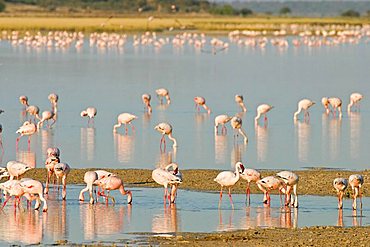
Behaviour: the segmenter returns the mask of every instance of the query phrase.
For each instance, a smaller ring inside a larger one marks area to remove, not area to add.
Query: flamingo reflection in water
[[[165,206],[162,213],[157,214],[153,216],[152,221],[152,232],[155,233],[171,233],[178,232],[180,223],[178,218],[179,218],[176,206],[177,205],[172,203],[169,206]]]

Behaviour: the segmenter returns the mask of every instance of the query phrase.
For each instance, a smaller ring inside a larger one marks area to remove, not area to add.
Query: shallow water
[[[13,47],[3,40],[0,44],[0,108],[6,111],[0,115],[0,123],[4,126],[3,137],[5,152],[1,157],[3,166],[9,160],[17,159],[42,168],[47,147],[58,146],[62,152],[62,161],[69,163],[72,168],[93,167],[128,168],[153,168],[156,163],[167,162],[169,158],[178,162],[182,169],[197,168],[210,168],[227,169],[237,160],[243,161],[246,166],[260,168],[297,169],[308,166],[322,166],[336,168],[364,169],[369,167],[370,126],[366,124],[370,119],[370,102],[367,97],[370,93],[369,44],[362,41],[357,45],[342,45],[334,47],[303,47],[280,50],[269,45],[263,50],[242,47],[232,44],[229,49],[215,55],[196,51],[192,47],[176,48],[168,45],[159,50],[149,47],[133,48],[130,42],[124,49],[97,50],[86,45],[80,51],[73,48],[67,50],[55,49],[28,49],[24,47]],[[58,120],[51,130],[43,129],[31,138],[31,148],[28,152],[26,138],[21,139],[19,153],[15,149],[16,130],[24,122],[18,97],[23,94],[28,95],[30,104],[39,106],[41,111],[51,109],[47,97],[50,92],[55,92],[60,96]],[[227,136],[214,136],[213,125],[214,117],[221,114],[235,115],[239,110],[234,101],[234,94],[243,94],[249,112],[243,115],[244,127],[249,138],[247,147],[239,140],[236,146],[234,142],[230,125]],[[337,96],[342,98],[345,108],[350,94],[356,90],[364,95],[360,113],[346,114],[340,120],[325,116],[320,101],[322,96]],[[160,134],[152,128],[161,121],[169,121],[174,127],[173,133],[179,144],[175,154],[170,146],[166,149],[171,153],[161,153],[159,147]],[[133,135],[125,136],[121,128],[118,134],[112,134],[112,128],[120,112],[135,113],[139,118],[133,122],[137,132]],[[306,97],[318,102],[311,110],[311,120],[309,124],[303,122],[293,123],[292,115],[296,109],[297,101]],[[267,128],[254,126],[255,108],[261,103],[268,103],[276,107],[268,114],[269,120]],[[88,106],[95,106],[99,111],[93,128],[86,128],[87,119],[82,119],[78,113]],[[193,96],[204,96],[213,112],[209,115],[205,113],[195,113]],[[154,90],[160,87],[168,88],[172,97],[171,106],[159,105]],[[144,113],[141,98],[141,93],[151,93],[154,110],[151,116]]]
[[[110,194],[116,197],[117,204],[108,206],[102,201],[95,205],[90,205],[86,202],[80,203],[77,199],[82,186],[68,185],[67,201],[63,202],[59,198],[56,190],[52,190],[48,200],[49,211],[45,213],[32,210],[14,212],[11,200],[1,213],[0,230],[0,244],[9,243],[16,243],[29,244],[42,242],[44,244],[53,243],[59,240],[66,240],[77,243],[100,241],[116,241],[120,239],[131,239],[140,237],[140,233],[148,232],[154,234],[173,234],[177,232],[204,232],[225,231],[258,227],[280,227],[289,228],[320,225],[343,226],[370,226],[369,198],[363,198],[364,207],[361,213],[359,209],[355,216],[351,209],[351,200],[344,200],[344,210],[338,211],[336,207],[338,200],[334,197],[306,196],[299,196],[300,208],[289,210],[280,207],[279,197],[272,195],[271,207],[265,206],[262,202],[262,195],[251,195],[251,207],[245,207],[245,195],[233,195],[235,210],[232,210],[227,196],[225,196],[219,211],[218,206],[219,197],[217,193],[207,193],[179,190],[176,205],[164,207],[163,200],[163,188],[133,188],[134,201],[132,206],[126,204],[126,199],[114,191]]]

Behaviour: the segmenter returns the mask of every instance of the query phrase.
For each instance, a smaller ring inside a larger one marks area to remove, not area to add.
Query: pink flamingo
[[[21,162],[15,161],[9,161],[7,164],[7,169],[10,176],[10,180],[13,180],[15,176],[18,180],[20,176],[21,176],[28,171],[32,169],[32,168],[25,164]]]
[[[245,168],[241,162],[237,162],[235,165],[235,172],[228,171],[224,171],[218,174],[214,181],[220,184],[221,186],[220,192],[219,207],[220,208],[222,197],[223,187],[229,188],[228,189],[228,193],[231,205],[234,210],[234,207],[231,194],[231,187],[235,185],[238,181],[240,177],[240,174],[243,173]]]
[[[49,183],[52,176],[55,175],[55,165],[61,162],[58,156],[50,156],[50,158],[49,156],[45,162],[45,167],[47,170],[47,179],[45,185],[44,193],[47,194],[48,194],[49,188]],[[55,183],[55,176],[54,178],[54,185]]]
[[[247,144],[248,142],[248,138],[244,131],[242,127],[242,119],[240,117],[236,116],[234,116],[231,120],[231,125],[234,130],[234,141],[235,139],[235,131],[237,130],[244,138],[244,143]],[[237,137],[238,137],[237,133],[236,136]]]
[[[174,196],[171,188],[171,199],[168,193],[168,186],[175,186],[175,191],[177,187],[177,186],[182,183],[182,178],[181,173],[178,172],[178,169],[177,164],[172,163],[165,167],[165,169],[162,168],[158,168],[152,171],[152,179],[157,183],[164,186],[164,204],[166,204],[167,198],[170,200],[170,203],[174,203],[175,199],[175,194]],[[172,167],[176,167],[171,171],[168,169]]]
[[[276,176],[281,179],[282,179],[285,184],[286,188],[285,192],[286,196],[286,201],[285,205],[288,206],[290,204],[296,208],[298,208],[298,198],[297,189],[299,178],[300,177],[296,174],[290,171],[282,171],[278,173],[277,172]],[[291,201],[291,191],[293,188],[294,197]]]
[[[41,116],[41,120],[37,123],[37,129],[40,129],[42,127],[44,122],[46,121],[48,123],[47,126],[48,128],[52,128],[50,127],[55,124],[56,120],[56,114],[55,116],[54,112],[50,111],[43,111]],[[53,120],[53,123],[51,124],[49,124],[49,120]]]
[[[49,147],[47,150],[47,157],[59,157],[60,155],[60,150],[58,148],[54,147]]]
[[[16,208],[17,204],[20,205],[20,199],[24,194],[24,192],[20,185],[21,182],[18,180],[9,180],[5,182],[0,184],[0,189],[3,190],[4,195],[8,195],[7,199],[4,202],[1,209],[3,209],[6,205],[10,198],[14,196],[15,198],[14,204],[14,208]]]
[[[327,97],[323,97],[321,101],[321,102],[325,109],[326,114],[329,114],[330,113],[329,102],[328,98]]]
[[[152,113],[152,108],[150,103],[151,99],[151,95],[149,94],[143,94],[142,96],[142,100],[144,104],[147,109],[148,113]]]
[[[167,104],[170,104],[171,102],[170,96],[169,95],[169,91],[167,89],[163,88],[160,88],[156,90],[156,92],[157,96],[160,101],[161,105],[163,102],[163,97],[165,97],[167,101]]]
[[[19,97],[19,101],[25,108],[29,106],[28,101],[28,97],[23,95]]]
[[[257,116],[255,118],[255,122],[256,126],[258,123],[258,121],[262,114],[263,116],[264,114],[265,127],[268,120],[266,115],[267,113],[268,112],[274,107],[267,104],[262,104],[257,107]]]
[[[66,200],[66,184],[67,184],[66,180],[68,175],[70,171],[71,170],[69,165],[65,163],[59,163],[54,165],[54,172],[57,178],[58,189],[59,191],[59,180],[61,177],[62,181],[63,188],[62,191],[62,199],[65,200]]]
[[[333,185],[337,192],[338,198],[338,209],[342,209],[343,205],[343,201],[344,193],[348,185],[348,180],[344,178],[337,178],[333,180]]]
[[[246,112],[247,110],[243,101],[244,100],[242,95],[235,95],[235,101],[241,108],[243,112]]]
[[[36,134],[37,128],[35,124],[28,121],[25,121],[21,127],[15,132],[21,135],[16,139],[16,148],[18,151],[18,145],[19,141],[22,136],[28,136],[28,148],[30,148],[30,138],[35,132]]]
[[[334,97],[332,97],[328,99],[328,101],[330,104],[333,110],[332,111],[334,117],[336,114],[336,109],[338,109],[340,119],[342,117],[342,113],[341,106],[342,108],[342,103],[341,99]]]
[[[98,176],[96,172],[94,171],[89,171],[85,173],[84,178],[84,182],[87,184],[85,188],[80,191],[79,198],[80,201],[84,201],[84,195],[83,197],[84,192],[89,191],[90,199],[90,204],[94,204],[93,189],[94,183],[98,180]]]
[[[261,173],[254,169],[246,168],[248,169],[244,169],[244,172],[240,174],[240,177],[245,180],[247,181],[246,193],[248,202],[249,206],[250,204],[250,183],[252,182],[256,182],[261,179]]]
[[[303,99],[298,102],[298,109],[294,114],[294,121],[296,121],[298,117],[298,115],[303,109],[304,111],[304,119],[309,119],[309,114],[308,109],[316,103],[308,99]]]
[[[88,125],[89,125],[91,121],[94,125],[94,118],[97,114],[97,109],[94,107],[89,107],[85,110],[84,110],[80,113],[81,117],[86,117],[87,115],[88,119]]]
[[[226,135],[227,131],[225,124],[226,124],[233,118],[226,115],[219,115],[215,118],[214,123],[215,121],[215,133],[217,136],[218,132],[218,126],[220,125],[222,126],[221,133],[224,133],[224,131]]]
[[[360,104],[359,104],[363,97],[363,95],[359,93],[352,93],[350,96],[350,102],[347,107],[347,111],[350,112],[352,106],[356,106],[356,107],[359,111],[360,107]]]
[[[357,205],[356,201],[358,196],[360,199],[360,207],[362,210],[362,195],[361,188],[364,182],[363,176],[358,174],[354,174],[349,177],[349,184],[354,192],[353,198],[353,202],[352,206],[353,210],[356,210],[357,206]]]
[[[123,124],[125,125],[125,134],[129,133],[128,132],[127,125],[128,123],[131,127],[133,132],[135,131],[135,129],[133,125],[131,123],[133,120],[138,118],[138,117],[132,114],[128,113],[120,113],[122,114],[118,115],[118,123],[113,127],[113,131],[114,133],[118,132],[115,130]]]
[[[96,181],[95,181],[98,186],[103,190],[107,190],[108,191],[107,194],[101,193],[100,194],[100,195],[105,197],[106,199],[106,203],[108,203],[108,199],[111,198],[113,202],[114,204],[115,202],[115,198],[111,196],[109,196],[109,192],[112,190],[116,190],[118,189],[122,195],[127,195],[127,202],[128,204],[132,204],[132,192],[129,190],[125,190],[124,187],[123,183],[121,179],[115,176],[109,176]]]
[[[284,185],[282,181],[277,178],[276,178],[273,176],[270,176],[266,177],[257,181],[257,185],[259,188],[264,194],[263,203],[268,204],[270,204],[271,199],[269,193],[271,190],[275,190],[277,189],[279,190],[280,200],[281,202],[281,193],[285,193]]]
[[[113,176],[117,176],[116,174],[103,170],[95,170],[95,174],[96,173],[98,177],[97,181],[98,180],[108,177]],[[100,189],[99,191],[100,187],[98,187],[98,196],[100,191]],[[97,185],[96,183],[93,185]],[[103,190],[102,192],[104,192]],[[98,201],[98,198],[97,199]]]
[[[44,202],[43,203],[43,212],[47,212],[48,208],[47,203],[44,197],[43,196],[43,187],[42,183],[36,180],[30,179],[25,179],[20,181],[20,185],[24,193],[25,193],[29,195],[28,197],[29,201],[31,196],[31,199],[36,199],[35,210],[38,210],[40,207],[40,201]],[[39,196],[35,198],[34,195],[38,195]]]
[[[153,128],[162,134],[162,137],[160,141],[160,149],[163,141],[164,147],[165,150],[166,146],[165,135],[167,135],[169,139],[173,141],[173,148],[175,148],[177,147],[177,143],[176,139],[172,136],[172,126],[169,124],[164,122],[159,124]]]
[[[200,106],[201,106],[206,110],[209,115],[211,112],[210,108],[205,104],[206,102],[204,97],[196,96],[198,97],[194,97],[195,107],[196,107],[198,112],[200,111],[199,105]]]
[[[37,118],[39,120],[41,119],[39,115],[39,108],[37,106],[31,105],[26,108],[26,112],[30,115],[30,121],[32,121],[31,117],[32,118],[33,116],[33,120],[35,123]]]
[[[53,93],[49,94],[48,98],[52,105],[52,110],[55,115],[57,112],[57,105],[59,97],[57,94]]]

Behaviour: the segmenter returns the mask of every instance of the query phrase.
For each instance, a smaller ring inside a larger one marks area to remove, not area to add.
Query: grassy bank
[[[283,17],[252,17],[248,18],[234,17],[193,17],[171,16],[155,17],[150,23],[147,17],[115,17],[108,19],[107,17],[95,18],[51,17],[0,17],[0,30],[29,30],[36,31],[61,30],[90,32],[101,31],[114,32],[137,32],[149,30],[161,32],[171,29],[179,31],[183,30],[205,32],[226,32],[238,29],[241,30],[265,30],[269,31],[278,30],[284,25],[289,24],[309,25],[348,24],[354,25],[361,24],[370,24],[370,18],[345,18],[341,17],[335,18],[305,18]]]
[[[337,177],[343,177],[348,178],[351,174],[358,173],[364,176],[365,183],[363,187],[364,196],[368,196],[370,184],[370,170],[354,172],[350,171],[315,169],[306,170],[296,171],[300,178],[298,189],[299,194],[303,195],[307,194],[312,195],[328,195],[335,196],[336,194],[331,182]],[[182,170],[184,181],[180,187],[183,189],[201,191],[211,191],[215,192],[220,190],[219,185],[215,182],[213,180],[220,171],[218,170],[213,170],[193,169],[191,170]],[[152,179],[151,176],[152,171],[144,169],[121,169],[117,170],[111,169],[107,169],[107,170],[115,173],[123,179],[125,184],[131,187],[159,187]],[[68,183],[83,184],[83,176],[88,169],[72,169],[67,180]],[[46,169],[38,168],[30,171],[24,176],[29,177],[42,181],[45,181],[46,175]],[[245,193],[246,183],[244,180],[240,180],[233,189],[233,193]],[[277,171],[267,170],[262,171],[262,176],[274,175]],[[261,193],[254,183],[251,187],[251,193]],[[347,196],[349,196],[350,190],[347,190]]]

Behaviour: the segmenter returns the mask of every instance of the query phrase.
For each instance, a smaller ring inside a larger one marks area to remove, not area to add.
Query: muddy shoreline
[[[298,194],[305,195],[336,196],[336,193],[332,185],[333,178],[342,177],[348,178],[352,174],[358,173],[364,176],[363,196],[368,196],[369,191],[370,177],[370,170],[358,171],[337,170],[329,169],[322,169],[316,168],[312,169],[295,171],[299,176]],[[220,189],[219,185],[215,182],[213,180],[221,170],[191,169],[188,170],[181,170],[184,178],[184,182],[180,186],[181,189],[210,192],[216,192]],[[126,186],[131,187],[161,187],[152,180],[151,176],[152,170],[144,169],[105,169],[115,173],[122,178]],[[86,171],[96,169],[72,169],[67,179],[67,183],[78,184],[83,184],[83,177]],[[41,181],[45,181],[46,175],[46,169],[42,168],[36,168],[25,174],[24,177],[30,177]],[[245,193],[246,183],[242,178],[233,188],[233,193]],[[275,174],[279,170],[262,170],[261,173],[263,177]],[[260,192],[255,184],[251,184],[251,193],[261,194]],[[349,197],[352,192],[351,189],[347,189],[347,196]]]

